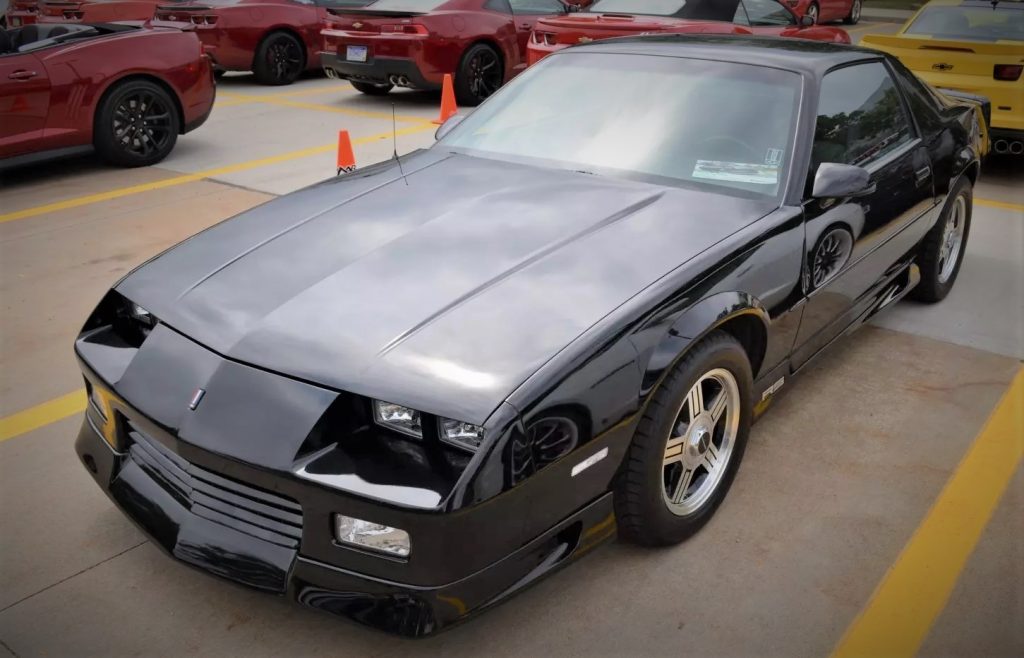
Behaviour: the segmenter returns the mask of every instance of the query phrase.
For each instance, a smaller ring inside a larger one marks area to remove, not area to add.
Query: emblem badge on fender
[[[205,390],[201,388],[197,388],[191,399],[189,403],[189,409],[194,411],[198,406],[203,398],[205,394]]]
[[[942,71],[948,71],[953,69],[954,67],[953,65],[945,63],[937,63],[932,65],[932,69]]]
[[[363,25],[363,23],[357,21],[352,24],[352,27],[355,29],[360,29]]]

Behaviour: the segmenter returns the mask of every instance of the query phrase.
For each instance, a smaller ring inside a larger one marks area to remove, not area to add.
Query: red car
[[[35,23],[38,15],[38,0],[11,0],[7,8],[5,16],[5,27],[12,28]]]
[[[322,63],[328,75],[349,80],[356,89],[370,95],[386,94],[395,86],[419,89],[439,89],[446,73],[453,74],[456,99],[460,105],[476,105],[525,68],[527,47],[534,24],[543,16],[569,13],[570,6],[557,0],[379,0],[361,9],[333,9],[323,33]]]
[[[814,22],[819,24],[842,20],[846,24],[856,24],[860,20],[862,8],[862,0],[782,0],[789,7],[800,17],[809,16]]]
[[[45,159],[95,150],[106,162],[127,167],[150,165],[160,161],[173,149],[178,135],[199,127],[212,112],[215,90],[211,64],[194,32],[121,24],[35,24],[0,31],[0,168],[8,168]]]
[[[320,29],[330,7],[356,7],[366,4],[367,0],[210,0],[199,4],[159,4],[154,14],[152,24],[178,27],[193,26],[219,70],[252,71],[259,83],[270,85],[285,85],[291,83],[307,70],[319,70],[321,66],[319,55]]]
[[[538,21],[529,44],[529,63],[533,64],[552,52],[574,44],[613,37],[654,33],[698,33],[753,34],[800,38],[839,43],[850,43],[849,35],[840,28],[817,26],[800,19],[788,8],[776,0],[598,0],[582,13],[544,18]]]

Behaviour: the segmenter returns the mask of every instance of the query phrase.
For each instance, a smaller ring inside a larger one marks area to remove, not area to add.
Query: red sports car
[[[816,23],[825,23],[842,20],[845,24],[855,24],[860,21],[862,6],[862,0],[781,0],[800,17],[809,16]]]
[[[753,34],[800,38],[839,43],[850,43],[849,35],[841,28],[818,26],[801,20],[788,8],[776,0],[598,0],[582,13],[544,18],[538,21],[530,41],[528,59],[533,64],[552,52],[573,44],[620,36],[654,33],[698,33]]]
[[[106,162],[129,167],[155,164],[172,151],[178,135],[199,127],[208,117],[216,97],[211,64],[194,32],[124,24],[35,24],[0,31],[0,170],[45,159],[95,150]]]
[[[38,0],[12,0],[9,4],[5,15],[6,23],[5,27],[12,28],[35,23],[38,15]]]
[[[252,71],[259,83],[270,85],[289,85],[306,70],[320,70],[319,52],[321,23],[327,18],[327,9],[331,7],[356,7],[366,4],[367,0],[206,0],[200,3],[167,4],[165,0],[155,11],[152,24],[182,27],[189,24],[193,26],[219,70]]]
[[[439,89],[446,73],[454,74],[454,89],[459,105],[476,105],[525,68],[527,45],[534,25],[541,16],[569,13],[570,6],[558,0],[379,0],[361,9],[333,9],[323,33],[321,60],[328,75],[349,80],[356,89],[370,95],[386,94],[395,86],[422,89]]]

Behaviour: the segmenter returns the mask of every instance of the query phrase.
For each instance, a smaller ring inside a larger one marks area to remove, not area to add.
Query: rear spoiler
[[[359,16],[378,17],[401,18],[410,18],[424,15],[429,12],[421,12],[401,10],[374,10],[367,8],[352,7],[348,8],[335,7],[326,8],[329,14],[341,16]]]
[[[959,41],[926,37],[911,37],[895,35],[869,34],[862,37],[860,43],[869,47],[883,47],[900,48],[910,50],[926,50],[969,53],[1011,57],[1020,55],[1020,45],[1003,42],[969,41]]]
[[[185,4],[165,4],[155,6],[155,11],[169,11],[186,13],[200,11],[205,12],[212,11],[214,7],[207,5]]]
[[[966,101],[970,103],[980,105],[986,126],[991,126],[991,102],[987,97],[958,90],[938,87],[937,90],[943,95],[956,100]]]

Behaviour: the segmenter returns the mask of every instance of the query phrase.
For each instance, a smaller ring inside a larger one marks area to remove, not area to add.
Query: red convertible
[[[179,135],[199,127],[207,118],[214,103],[215,90],[211,64],[194,32],[121,24],[36,24],[0,31],[0,169],[93,150],[105,161],[122,166],[145,166],[161,161],[173,148]]]
[[[320,70],[319,52],[321,23],[327,18],[327,9],[333,7],[354,7],[366,4],[367,0],[205,0],[199,3],[169,4],[165,1],[156,8],[152,24],[178,27],[193,26],[219,70],[252,71],[259,83],[270,85],[285,85],[291,83],[307,70]]]
[[[655,33],[698,33],[751,34],[789,37],[848,44],[851,38],[844,30],[834,27],[816,26],[808,19],[799,19],[793,11],[776,0],[598,0],[582,13],[544,18],[538,21],[529,44],[529,64],[534,63],[550,53],[573,44],[614,37]]]
[[[328,75],[349,80],[356,89],[370,95],[386,95],[392,88],[439,89],[445,73],[454,74],[454,89],[459,105],[476,105],[525,68],[527,47],[534,24],[543,16],[565,14],[578,8],[556,0],[380,0],[360,9],[333,9],[323,33],[321,60]]]

